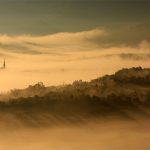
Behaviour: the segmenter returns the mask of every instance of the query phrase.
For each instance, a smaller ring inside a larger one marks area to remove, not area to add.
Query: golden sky
[[[1,91],[6,91],[15,88],[22,88],[26,87],[30,84],[33,84],[37,82],[42,81],[47,85],[59,85],[64,83],[71,83],[75,80],[80,80],[80,79],[88,81],[95,78],[106,74],[110,74],[124,67],[133,67],[139,66],[146,67],[150,67],[150,43],[145,40],[140,41],[136,46],[130,46],[125,44],[112,46],[112,45],[108,43],[104,46],[97,42],[94,42],[98,39],[112,35],[107,30],[96,28],[91,30],[79,32],[63,32],[54,34],[46,35],[35,36],[27,35],[14,35],[16,36],[1,35],[0,38],[1,43],[0,52],[1,64],[3,64],[3,58],[7,59],[6,60],[6,69],[0,69],[0,75]]]

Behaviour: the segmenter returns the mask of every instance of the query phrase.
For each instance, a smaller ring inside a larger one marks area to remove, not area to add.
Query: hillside
[[[65,85],[54,87],[45,87],[42,82],[32,86],[30,85],[28,88],[20,90],[12,90],[10,94],[6,96],[9,100],[1,101],[0,104],[0,118],[1,122],[6,123],[14,123],[14,122],[18,124],[22,123],[29,126],[33,126],[48,125],[57,124],[61,122],[72,123],[80,123],[93,120],[99,120],[99,122],[102,118],[105,120],[112,118],[127,120],[136,120],[140,118],[144,118],[149,119],[150,117],[150,69],[143,69],[140,67],[137,68],[123,69],[119,71],[112,75],[107,75],[103,77],[95,79],[89,82],[80,81],[76,81],[70,85]],[[2,97],[7,98],[3,95]]]

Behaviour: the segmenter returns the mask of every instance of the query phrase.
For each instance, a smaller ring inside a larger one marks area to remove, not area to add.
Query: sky
[[[3,92],[16,88],[24,88],[31,84],[35,84],[36,82],[43,81],[45,85],[60,85],[64,83],[71,83],[75,80],[80,80],[80,79],[88,81],[106,74],[111,74],[121,68],[142,66],[143,67],[150,67],[150,18],[150,0],[0,0],[0,63],[2,66],[4,58],[6,59],[6,69],[0,69],[0,91]]]

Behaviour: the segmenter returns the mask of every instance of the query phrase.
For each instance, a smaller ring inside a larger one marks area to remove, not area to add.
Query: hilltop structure
[[[6,67],[6,63],[4,58],[3,68],[5,69]]]
[[[4,57],[3,67],[2,65],[1,69],[5,69],[6,67],[6,62]]]

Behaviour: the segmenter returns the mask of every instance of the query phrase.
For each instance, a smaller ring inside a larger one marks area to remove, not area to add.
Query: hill
[[[0,116],[1,122],[17,123],[21,123],[25,124],[29,126],[33,126],[48,125],[57,124],[61,122],[70,123],[80,123],[89,121],[94,120],[99,120],[99,122],[102,118],[105,120],[112,118],[127,120],[136,120],[140,118],[150,119],[150,110],[149,112],[150,105],[150,69],[143,69],[140,67],[137,68],[123,69],[119,71],[112,75],[108,75],[93,80],[89,82],[81,81],[76,81],[72,84],[68,85],[45,87],[43,83],[38,83],[25,89],[16,90],[12,90],[8,96],[9,100],[0,102]],[[3,98],[5,97],[3,94]]]

